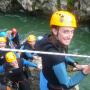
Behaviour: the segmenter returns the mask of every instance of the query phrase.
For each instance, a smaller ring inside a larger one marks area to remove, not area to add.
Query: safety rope
[[[15,49],[4,48],[0,48],[0,51],[6,51],[19,52],[24,52],[31,53],[42,54],[53,55],[57,55],[66,56],[79,57],[86,58],[90,58],[90,56],[86,55],[73,54],[60,53],[52,52],[48,52],[40,51],[28,50]]]

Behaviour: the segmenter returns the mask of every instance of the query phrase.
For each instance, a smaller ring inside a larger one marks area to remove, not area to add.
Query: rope
[[[0,51],[10,51],[14,52],[12,51],[17,52],[21,52],[34,53],[40,54],[53,55],[57,55],[66,56],[79,57],[86,58],[90,58],[90,56],[86,55],[82,55],[72,54],[58,53],[54,52],[49,52],[39,51],[27,50],[14,49],[4,48],[0,48]]]

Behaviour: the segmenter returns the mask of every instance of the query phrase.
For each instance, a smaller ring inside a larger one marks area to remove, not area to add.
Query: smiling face
[[[19,68],[17,60],[14,61],[10,63],[9,63],[12,67],[17,68]]]
[[[0,42],[0,48],[5,48],[6,47],[6,43],[2,42]]]
[[[64,45],[68,46],[70,44],[73,37],[74,32],[74,28],[72,27],[59,27],[58,30],[54,29],[53,28],[53,33],[55,36],[57,40],[60,40],[58,41]]]

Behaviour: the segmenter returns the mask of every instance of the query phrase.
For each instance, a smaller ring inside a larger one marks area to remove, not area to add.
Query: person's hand
[[[40,69],[42,69],[42,61],[41,57],[37,56],[34,56],[33,62],[37,64],[37,68]]]
[[[88,66],[89,65],[84,65],[76,64],[76,67],[72,69],[75,71],[79,70],[83,70],[84,68]]]
[[[89,74],[90,72],[90,65],[86,65],[88,66],[83,66],[83,70],[82,70],[84,74]]]
[[[78,70],[83,70],[83,68],[84,68],[89,65],[81,65],[77,64],[76,67]]]
[[[36,55],[34,57],[33,55],[33,60],[38,60],[42,58]]]
[[[38,69],[42,69],[42,64],[38,64],[37,67]]]
[[[81,65],[77,64],[75,70],[83,70],[81,71],[85,74],[89,74],[90,72],[90,65]]]

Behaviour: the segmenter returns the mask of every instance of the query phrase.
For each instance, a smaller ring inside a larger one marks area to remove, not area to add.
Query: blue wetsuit
[[[67,65],[71,65],[74,66],[74,61],[68,57],[63,56],[49,55],[40,55],[42,58],[43,69],[42,70],[44,76],[47,80],[48,83],[47,84],[48,89],[51,90],[62,90],[62,89],[64,90],[68,90],[76,85],[82,80],[83,80],[84,76],[85,76],[82,71],[80,71],[75,74],[70,78],[67,71]],[[53,43],[52,44],[52,40],[48,40],[50,39],[50,36],[46,37],[48,38],[45,38],[38,43],[37,44],[36,46],[37,50],[47,51],[48,52],[59,52],[61,53],[66,52],[66,47],[62,47],[64,46],[57,41]]]
[[[48,90],[47,83],[48,82],[42,72],[42,69],[40,72],[40,90]]]

